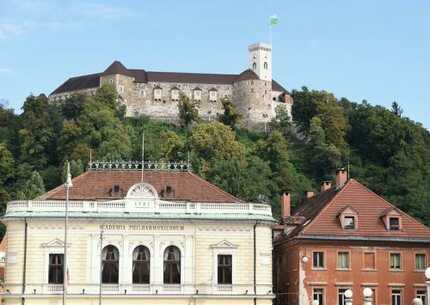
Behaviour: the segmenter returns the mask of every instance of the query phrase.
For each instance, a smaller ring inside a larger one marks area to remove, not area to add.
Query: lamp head
[[[312,303],[312,305],[319,305],[319,301],[317,300],[313,300]]]
[[[353,294],[352,290],[351,289],[347,289],[349,290],[346,290],[344,294],[346,296],[344,297],[351,298],[352,298]]]
[[[425,271],[425,276],[427,280],[430,280],[430,267],[428,267]]]
[[[373,294],[373,292],[371,288],[366,287],[366,288],[363,289],[363,296],[366,297],[371,297]]]

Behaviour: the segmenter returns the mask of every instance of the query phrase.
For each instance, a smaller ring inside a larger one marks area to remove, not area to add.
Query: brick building
[[[274,259],[274,290],[277,294],[276,305],[311,304],[313,300],[318,300],[320,305],[344,305],[344,291],[352,288],[354,304],[363,304],[362,290],[367,287],[373,290],[374,305],[400,305],[411,304],[413,297],[426,298],[426,292],[424,271],[428,265],[430,250],[430,229],[368,189],[354,179],[347,179],[347,173],[344,169],[337,171],[336,184],[332,187],[330,182],[323,182],[320,194],[314,195],[309,193],[306,200],[291,212],[289,193],[284,194],[281,200],[282,210],[282,223],[275,228]]]

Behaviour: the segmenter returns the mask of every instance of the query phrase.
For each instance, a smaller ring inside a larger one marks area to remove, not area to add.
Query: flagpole
[[[144,132],[142,132],[142,146],[141,163],[142,163],[141,170],[141,182],[143,182],[144,168],[144,151],[145,139]]]
[[[70,164],[67,160],[67,174],[65,186],[66,192],[65,212],[64,227],[64,243],[63,266],[63,296],[62,301],[63,305],[66,305],[67,293],[68,270],[67,259],[67,246],[68,240],[67,242],[68,224],[68,215],[69,193],[69,189],[73,186],[72,184],[70,170]]]

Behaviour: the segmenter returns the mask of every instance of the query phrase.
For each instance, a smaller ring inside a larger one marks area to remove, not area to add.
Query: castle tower
[[[259,43],[252,44],[248,47],[249,53],[249,61],[250,69],[258,75],[259,79],[267,81],[272,81],[272,49],[271,45],[264,43]]]

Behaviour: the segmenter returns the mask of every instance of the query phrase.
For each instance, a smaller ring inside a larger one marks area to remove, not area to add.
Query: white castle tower
[[[272,48],[270,44],[262,43],[261,42],[253,44],[248,47],[249,53],[249,59],[250,69],[256,73],[261,80],[272,81]]]

